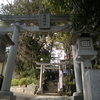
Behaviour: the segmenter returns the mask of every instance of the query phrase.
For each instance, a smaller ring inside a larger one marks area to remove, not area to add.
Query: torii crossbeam
[[[38,15],[21,15],[23,16],[19,15],[14,16],[16,15],[0,15],[0,19],[6,23],[10,24],[15,23],[16,20],[21,20],[21,23],[25,25],[21,25],[17,27],[20,27],[20,32],[23,32],[28,31],[32,33],[34,32],[35,33],[39,33],[39,34],[43,32],[51,33],[58,32],[64,32],[68,31],[67,32],[71,30],[71,26],[68,24],[66,24],[67,23],[69,19],[69,15],[52,15],[48,12],[43,12]],[[14,26],[13,25],[9,27],[0,27],[0,33],[12,33],[14,29]],[[66,25],[60,26],[51,26],[50,23],[62,23],[60,22],[65,23],[65,24]],[[27,26],[26,27],[27,23],[36,23],[39,25],[37,26]]]

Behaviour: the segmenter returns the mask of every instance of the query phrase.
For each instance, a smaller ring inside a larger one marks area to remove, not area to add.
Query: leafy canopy
[[[74,22],[73,23],[73,27],[76,28],[81,28],[85,26],[91,26],[93,30],[100,31],[100,23],[99,25],[100,21],[100,0],[46,0],[47,2],[47,7],[49,7],[50,11],[54,14],[69,14],[70,16],[70,21]]]

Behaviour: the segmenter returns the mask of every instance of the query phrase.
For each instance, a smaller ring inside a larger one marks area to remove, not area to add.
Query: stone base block
[[[38,88],[37,95],[43,94],[43,89],[42,88]]]
[[[16,96],[14,96],[12,92],[0,91],[0,100],[16,100]]]
[[[59,89],[58,93],[61,97],[63,94],[63,89],[61,89],[63,88]]]
[[[12,96],[4,95],[5,96],[0,96],[0,100],[16,100],[16,96]]]
[[[83,100],[83,96],[73,96],[71,100]]]
[[[91,70],[93,69],[89,70],[86,72],[85,73],[85,77],[84,75],[85,81],[85,88],[84,95],[85,93],[84,100],[100,100],[100,70]]]

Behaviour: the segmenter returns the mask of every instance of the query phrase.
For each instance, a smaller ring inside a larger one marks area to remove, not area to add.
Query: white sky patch
[[[9,4],[10,5],[11,3],[12,5],[14,0],[0,0],[0,11],[3,3],[3,5]],[[0,13],[1,14],[2,14],[1,10]]]
[[[14,0],[0,0],[0,5],[2,4],[6,5],[5,4],[13,3]]]

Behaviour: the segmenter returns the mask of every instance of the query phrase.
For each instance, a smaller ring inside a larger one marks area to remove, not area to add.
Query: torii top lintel
[[[70,28],[71,28],[69,24],[67,24],[65,23],[69,22],[69,15],[51,15],[50,12],[40,12],[39,15],[0,15],[0,19],[6,23],[10,24],[13,23],[14,23],[19,20],[19,22],[20,20],[23,25],[24,23],[24,27],[22,24],[20,27],[20,32],[26,31],[33,32],[49,32],[47,33],[51,32],[49,33],[53,32],[52,33],[60,31],[65,31],[69,32]],[[12,26],[10,27],[6,27],[6,31],[4,26],[4,29],[3,26],[0,30],[0,33],[4,33],[5,31],[5,33],[9,32],[13,32],[13,28]],[[63,26],[51,26],[50,22],[51,23],[64,23],[66,24]],[[35,23],[37,24],[38,22],[38,26],[34,26],[30,27],[30,26],[25,26],[25,24],[27,25],[27,23]]]
[[[23,23],[35,23],[39,22],[39,18],[40,14],[38,15],[0,15],[0,19],[4,21],[6,23],[10,23],[8,24],[12,23],[16,22],[14,21],[20,19],[21,21],[22,19]],[[69,15],[51,15],[50,13],[50,22],[68,22],[69,18]]]

